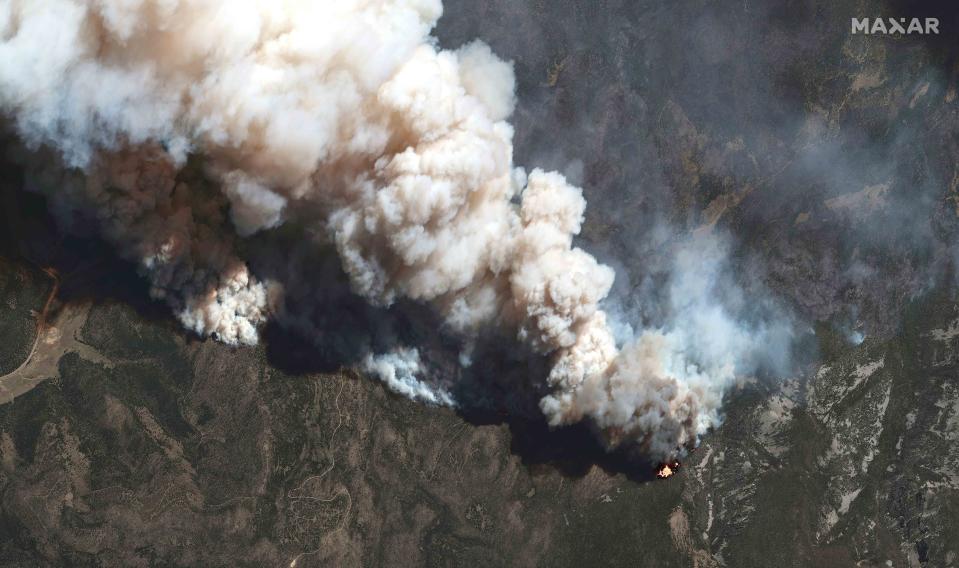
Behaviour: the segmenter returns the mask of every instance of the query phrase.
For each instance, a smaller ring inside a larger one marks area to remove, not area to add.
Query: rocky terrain
[[[431,409],[400,398],[352,371],[308,364],[311,349],[280,331],[256,349],[236,349],[185,334],[147,294],[135,271],[93,240],[61,234],[45,212],[42,198],[23,191],[16,164],[5,163],[0,173],[0,565],[157,566],[584,566],[959,566],[959,320],[954,268],[958,211],[956,18],[936,3],[796,2],[559,2],[496,0],[484,3],[450,1],[437,34],[445,46],[481,37],[515,63],[519,86],[516,162],[558,168],[582,185],[591,204],[582,244],[618,266],[617,295],[647,299],[647,279],[668,260],[670,241],[692,234],[729,235],[741,284],[782,304],[795,317],[796,341],[790,374],[746,377],[728,398],[725,422],[666,480],[655,479],[653,464],[603,452],[585,427],[551,432],[535,415]],[[878,15],[941,16],[942,37],[852,36],[849,18]]]

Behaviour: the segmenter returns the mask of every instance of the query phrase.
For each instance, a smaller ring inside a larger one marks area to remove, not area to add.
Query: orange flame
[[[681,466],[680,462],[675,460],[668,463],[664,463],[659,466],[656,471],[656,476],[661,479],[665,479],[670,477],[677,473]]]

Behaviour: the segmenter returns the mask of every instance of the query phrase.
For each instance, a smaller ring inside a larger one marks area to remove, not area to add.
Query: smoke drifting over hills
[[[450,333],[467,342],[491,326],[511,332],[525,347],[551,358],[550,393],[539,404],[552,426],[589,420],[601,430],[609,448],[632,442],[655,457],[672,454],[718,422],[722,395],[738,374],[749,371],[790,332],[787,325],[743,324],[729,311],[745,301],[723,284],[724,251],[709,239],[694,241],[675,254],[661,328],[633,332],[620,310],[604,310],[615,274],[572,242],[582,226],[586,204],[581,191],[557,173],[514,166],[511,125],[506,121],[515,106],[513,68],[478,41],[453,51],[441,50],[429,34],[443,10],[439,0],[319,1],[102,0],[98,2],[14,0],[0,5],[0,105],[27,148],[16,158],[28,168],[30,188],[44,193],[66,227],[91,221],[122,256],[138,263],[156,297],[166,300],[186,328],[231,344],[255,344],[260,326],[280,309],[284,285],[259,279],[247,265],[240,242],[271,230],[294,230],[299,242],[335,248],[354,293],[381,307],[404,299],[426,304],[440,314]],[[422,361],[418,351],[399,347],[395,353],[367,358],[364,367],[406,395],[436,403],[451,403],[446,393],[427,392],[414,376]]]

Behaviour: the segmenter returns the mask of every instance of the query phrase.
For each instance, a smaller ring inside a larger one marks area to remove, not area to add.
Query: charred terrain
[[[532,402],[508,400],[494,385],[483,405],[455,410],[424,407],[395,395],[343,362],[320,356],[293,332],[271,328],[257,348],[236,348],[189,335],[153,300],[133,267],[95,239],[61,233],[41,196],[26,190],[16,162],[3,162],[0,178],[0,561],[1,566],[508,566],[959,566],[959,313],[955,267],[959,226],[959,80],[958,19],[937,3],[797,2],[462,1],[449,0],[435,35],[450,48],[479,37],[516,66],[516,163],[558,169],[583,187],[590,206],[580,244],[617,268],[616,296],[640,303],[656,300],[656,274],[669,262],[670,243],[690,235],[721,234],[731,242],[731,261],[743,290],[770,296],[795,322],[789,372],[745,377],[727,399],[724,420],[668,479],[656,479],[655,464],[624,453],[606,454],[586,426],[550,431]],[[941,36],[867,36],[850,34],[851,17],[939,16]],[[346,298],[338,320],[362,323],[365,313]],[[507,365],[541,374],[541,365],[518,358]],[[422,350],[439,361],[449,357],[438,344]]]

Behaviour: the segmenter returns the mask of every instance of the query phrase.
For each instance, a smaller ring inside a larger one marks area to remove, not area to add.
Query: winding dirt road
[[[62,356],[70,352],[76,352],[86,359],[100,363],[109,364],[107,360],[89,346],[79,341],[78,335],[87,319],[90,308],[90,304],[74,305],[65,305],[51,317],[51,312],[60,290],[61,278],[54,268],[41,268],[54,282],[46,302],[37,317],[37,333],[29,354],[21,365],[13,371],[0,377],[0,404],[4,404],[29,391],[45,380],[57,377],[59,373],[58,363]]]

